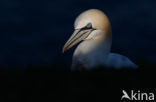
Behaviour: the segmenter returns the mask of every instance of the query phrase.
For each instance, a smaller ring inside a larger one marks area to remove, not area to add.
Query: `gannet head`
[[[91,9],[89,10],[88,10],[82,13],[76,18],[74,26],[75,30],[71,37],[69,39],[66,43],[63,48],[63,52],[69,49],[75,45],[76,44],[83,40],[99,39],[103,39],[103,37],[107,36],[111,36],[111,29],[109,21],[107,17],[102,11],[95,9]]]

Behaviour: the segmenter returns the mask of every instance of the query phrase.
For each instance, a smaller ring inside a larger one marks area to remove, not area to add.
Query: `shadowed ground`
[[[154,87],[155,87],[154,83],[156,80],[154,76],[155,76],[155,67],[152,65],[141,66],[138,70],[131,70],[125,69],[119,70],[102,68],[98,68],[92,71],[88,72],[71,72],[66,68],[62,66],[62,68],[57,68],[56,64],[55,67],[49,67],[43,66],[38,69],[34,68],[30,64],[26,70],[21,70],[17,69],[12,70],[11,68],[9,69],[8,70],[1,65],[0,72],[0,102],[7,101],[24,102],[22,101],[31,102],[36,102],[40,101],[45,102],[66,102],[64,101],[73,102],[80,102],[84,101],[87,102],[92,101],[96,102],[108,100],[109,102],[113,101],[120,102],[120,99],[122,95],[122,91],[123,89],[129,92],[131,91],[129,90],[134,90],[138,91],[139,90],[143,92],[153,92],[155,91]],[[60,64],[58,67],[61,67]]]

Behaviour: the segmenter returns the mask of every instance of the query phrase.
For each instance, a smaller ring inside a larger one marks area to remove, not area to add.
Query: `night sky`
[[[135,62],[139,60],[144,60],[148,63],[155,63],[156,61],[156,24],[156,0],[93,0],[95,1],[87,0],[76,0],[78,1],[70,0],[22,0],[1,0],[0,3],[0,64],[6,66],[27,66],[28,64],[32,64],[35,66],[46,65],[48,66],[52,65],[59,64],[70,66],[73,51],[75,47],[68,51],[63,54],[62,52],[62,48],[64,44],[70,36],[74,30],[74,26],[73,28],[75,18],[82,12],[85,10],[93,8],[99,9],[105,12],[109,18],[112,26],[113,39],[112,52],[119,53],[128,57]]]

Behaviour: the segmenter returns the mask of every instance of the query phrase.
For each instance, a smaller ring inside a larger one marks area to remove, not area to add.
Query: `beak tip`
[[[62,52],[63,54],[67,49],[67,47],[63,47]]]

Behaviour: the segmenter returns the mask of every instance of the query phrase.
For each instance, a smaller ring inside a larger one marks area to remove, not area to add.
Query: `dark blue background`
[[[156,26],[155,28],[156,20],[156,0],[83,0],[76,0],[78,1],[70,0],[0,0],[0,102],[13,102],[15,99],[15,102],[31,101],[36,102],[84,102],[96,101],[105,102],[116,102],[117,100],[121,101],[122,91],[123,89],[129,93],[131,89],[137,92],[139,90],[144,93],[153,92],[155,89],[155,68],[149,67],[152,63],[156,63]],[[133,60],[138,65],[139,61],[143,62],[143,64],[147,64],[148,67],[142,67],[137,70],[130,70],[126,69],[116,70],[108,70],[104,68],[98,70],[94,70],[89,73],[68,73],[70,70],[61,70],[57,67],[68,69],[71,63],[72,54],[76,46],[62,55],[62,47],[72,33],[74,28],[73,26],[75,18],[83,11],[92,8],[96,8],[105,12],[111,21],[113,33],[113,40],[112,51],[123,54]],[[25,70],[17,70],[19,69],[27,69]]]
[[[156,32],[155,28],[156,20],[156,0],[93,0],[95,1],[87,0],[79,0],[75,1],[71,0],[12,0],[1,0],[0,3],[0,64],[7,66],[22,66],[26,67],[28,64],[32,64],[35,66],[39,66],[44,65],[48,66],[60,64],[69,66],[71,62],[72,55],[74,48],[73,48],[64,54],[62,54],[62,47],[73,31],[73,26],[75,18],[82,12],[87,9],[96,8],[101,10],[105,12],[109,18],[112,25],[113,39],[112,52],[117,52],[129,57],[131,59],[136,62],[139,60],[144,60],[148,63],[152,63],[156,62]]]

